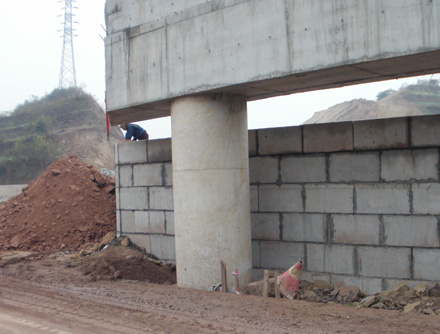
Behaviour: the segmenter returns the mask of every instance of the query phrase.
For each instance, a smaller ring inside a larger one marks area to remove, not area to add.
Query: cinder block
[[[260,241],[261,253],[261,267],[264,268],[277,269],[286,270],[292,266],[298,261],[300,260],[304,261],[304,245],[301,243],[286,242],[266,241]]]
[[[281,159],[280,163],[281,169],[281,181],[289,183],[304,182],[326,182],[326,159],[324,155],[317,155],[315,156],[297,156],[289,157]]]
[[[117,185],[115,190],[116,204],[116,210],[120,211],[120,191],[121,187],[120,189]]]
[[[341,122],[339,123],[331,123],[307,125],[303,125],[304,141],[304,153],[325,152],[329,152],[353,150],[353,137],[352,122]]]
[[[382,291],[382,278],[374,278],[362,277],[342,275],[331,275],[332,285],[336,282],[344,282],[348,286],[355,286],[360,288],[360,290],[365,292],[370,295]]]
[[[258,186],[252,186],[251,184],[250,189],[250,206],[251,212],[258,212]]]
[[[356,191],[356,203],[357,213],[378,214],[409,214],[410,212],[409,194],[410,190],[410,186],[406,184],[357,184],[355,189]]]
[[[171,138],[162,139],[152,140],[148,141],[148,162],[168,162],[172,161],[172,151]]]
[[[149,188],[150,196],[150,209],[153,210],[172,210],[174,209],[173,204],[173,195],[172,188],[168,187],[151,187]]]
[[[425,247],[439,247],[438,221],[435,217],[427,216],[418,216],[413,215],[409,216],[384,216],[385,244],[387,246]]]
[[[412,147],[440,146],[440,119],[439,115],[431,115],[433,116],[410,117],[411,135],[411,143]]]
[[[120,188],[120,206],[121,210],[148,210],[148,187],[132,187],[130,188]]]
[[[252,241],[252,266],[255,268],[259,268],[261,267],[260,250],[260,243],[257,241]]]
[[[253,156],[257,155],[257,130],[249,130],[248,133],[248,140],[249,152],[249,156]]]
[[[354,247],[352,246],[313,244],[307,244],[307,253],[306,257],[307,265],[307,270],[310,271],[328,273],[344,274],[353,275],[355,272],[354,266],[355,262]]]
[[[175,240],[174,236],[162,235],[151,235],[151,253],[156,256],[161,260],[166,262],[167,261],[176,261],[175,248]]]
[[[139,163],[145,163],[148,161],[147,157],[147,149],[148,151],[147,145],[148,141],[143,140],[140,141],[123,142],[116,144],[117,149],[116,160],[116,165],[130,164]]]
[[[440,184],[434,183],[430,183],[426,184],[412,184],[413,203],[414,213],[417,214],[440,214]]]
[[[149,214],[150,225],[150,229],[149,233],[158,234],[165,234],[165,215],[164,211],[151,211],[150,209]]]
[[[410,248],[371,247],[363,246],[357,248],[358,252],[358,267],[360,276],[393,278],[410,279],[410,274],[411,252]]]
[[[122,187],[129,187],[133,186],[133,166],[131,165],[123,165],[118,167],[119,173],[119,186]]]
[[[252,239],[265,240],[280,240],[280,214],[276,213],[277,214],[261,213],[251,213],[251,231]]]
[[[382,148],[405,148],[409,147],[407,118],[391,118],[389,119],[382,119],[362,121],[353,122],[354,136],[354,149],[357,150],[384,149]]]
[[[331,216],[333,229],[332,234],[332,243],[345,244],[353,244],[376,245],[380,245],[380,224],[379,217],[375,215],[342,215],[336,214]]]
[[[301,280],[305,280],[309,282],[313,282],[316,280],[321,280],[326,282],[330,284],[331,282],[331,276],[330,274],[311,272],[313,271],[305,271],[304,267],[303,266],[303,271],[301,276]],[[304,263],[305,267],[307,266],[307,263]]]
[[[162,163],[150,163],[148,164],[138,164],[133,166],[133,176],[134,186],[145,186],[158,185],[158,186],[162,185]]]
[[[283,229],[282,240],[286,241],[309,242],[325,242],[326,237],[326,232],[325,215],[321,214],[307,214],[291,213],[287,213],[282,215]]]
[[[166,225],[166,234],[170,235],[174,235],[175,234],[174,221],[174,212],[170,211],[166,211],[165,213]]]
[[[121,232],[122,227],[121,226],[121,212],[118,208],[116,211],[116,228],[118,233],[118,237]]]
[[[390,290],[400,284],[404,282],[407,283],[409,288],[411,289],[420,284],[426,284],[429,288],[434,287],[437,282],[436,281],[418,280],[408,280],[388,279],[383,279],[384,283],[384,290]]]
[[[331,154],[329,160],[329,174],[330,182],[340,182],[363,181],[379,181],[380,177],[380,166],[379,153],[375,152],[369,152],[367,153],[341,153]]]
[[[255,281],[259,281],[263,279],[264,277],[264,270],[266,269],[258,268],[253,268],[252,271],[252,280]]]
[[[121,230],[120,228],[121,233],[134,233],[135,231],[135,223],[134,212],[132,211],[127,211],[123,210],[122,212],[121,210]]]
[[[249,160],[249,165],[250,183],[254,184],[257,183],[275,183],[279,177],[278,158],[270,157],[251,157]]]
[[[430,280],[439,281],[440,269],[440,249],[414,249],[414,278],[424,280]]]
[[[336,213],[353,213],[353,185],[337,184],[313,185],[310,184],[305,186],[305,194],[306,198],[305,203],[305,212]]]
[[[140,248],[146,249],[145,250],[146,252],[150,254],[151,252],[151,244],[150,235],[142,234],[128,234],[127,236],[129,237],[130,241]]]
[[[260,185],[259,188],[259,212],[303,212],[302,186],[298,185],[283,185],[279,186],[275,185]]]
[[[173,184],[173,176],[172,167],[172,163],[165,163],[163,167],[164,169],[163,171],[164,175],[163,177],[164,181],[164,185],[168,186],[172,186]]]
[[[272,128],[266,129],[262,129],[258,130],[258,154],[261,155],[282,154],[285,153],[302,153],[302,140],[301,127],[297,126],[298,127]]]
[[[134,214],[134,219],[135,225],[134,232],[139,233],[151,233],[150,228],[150,223],[149,212],[147,211],[135,211]]]
[[[408,180],[412,179],[417,180],[438,180],[438,169],[439,155],[437,149],[421,149],[417,150],[408,150],[386,151],[382,152],[382,160],[381,169],[382,178],[387,181],[391,181]]]

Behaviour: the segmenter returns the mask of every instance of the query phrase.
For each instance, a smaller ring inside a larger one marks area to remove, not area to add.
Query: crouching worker
[[[125,140],[128,141],[133,140],[131,141],[142,140],[148,140],[149,136],[146,130],[136,124],[127,123],[120,126],[122,130],[126,131],[125,136]]]

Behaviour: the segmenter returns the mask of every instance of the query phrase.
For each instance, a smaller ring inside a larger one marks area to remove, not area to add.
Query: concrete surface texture
[[[342,280],[348,285],[355,285],[370,293],[388,289],[403,281],[410,281],[410,287],[422,282],[432,284],[437,283],[440,264],[440,177],[438,168],[440,140],[438,133],[440,126],[440,116],[420,116],[416,117],[348,122],[343,124],[343,133],[351,147],[341,146],[337,137],[329,135],[327,126],[316,125],[254,130],[248,132],[249,143],[250,201],[253,279],[261,279],[264,268],[283,272],[301,258],[304,262],[303,279],[312,280],[321,279],[331,283]],[[171,139],[149,141],[148,162],[117,161],[118,231],[128,236],[138,245],[167,262],[175,262],[177,256],[174,241],[176,235],[172,188],[177,184],[171,175]],[[135,143],[120,143],[117,148],[119,152],[137,147],[144,151],[147,145]],[[197,233],[192,242],[199,242],[201,233]],[[211,191],[216,192],[224,188],[213,181],[218,186]],[[126,196],[138,201],[135,207]],[[148,170],[150,177],[140,177]],[[319,142],[315,138],[327,138]],[[219,283],[219,277],[211,283]]]
[[[22,189],[27,185],[23,184],[18,184],[16,185],[0,185],[0,202],[8,200],[8,199],[21,193]]]
[[[246,99],[242,96],[230,96],[218,94],[188,97],[175,100],[172,105],[172,134],[174,224],[177,271],[177,282],[179,286],[202,289],[207,289],[218,281],[221,261],[224,260],[230,268],[238,268],[241,287],[250,282],[252,277],[251,240],[249,194],[249,170]],[[233,281],[229,280],[231,289]]]
[[[400,0],[347,1],[343,0],[322,1],[318,0],[303,1],[293,0],[202,0],[178,1],[164,3],[152,0],[106,0],[106,20],[109,35],[106,39],[106,74],[108,110],[112,124],[162,117],[170,114],[170,102],[173,98],[207,91],[240,94],[251,100],[293,93],[435,72],[440,70],[440,1]]]

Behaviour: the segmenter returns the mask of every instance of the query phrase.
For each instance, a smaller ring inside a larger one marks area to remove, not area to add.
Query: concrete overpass
[[[250,281],[251,255],[250,242],[248,148],[246,101],[294,93],[438,72],[440,67],[440,0],[308,0],[191,0],[183,1],[125,0],[107,0],[106,13],[108,36],[106,40],[106,75],[108,111],[112,125],[172,115],[173,192],[176,238],[176,253],[178,284],[182,286],[205,288],[219,280],[219,263],[221,259],[239,268],[242,284]]]

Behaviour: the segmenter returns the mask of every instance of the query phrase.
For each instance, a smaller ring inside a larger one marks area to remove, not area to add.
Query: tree
[[[380,92],[377,94],[376,100],[379,101],[395,92],[395,90],[391,89],[387,89],[387,90]]]

